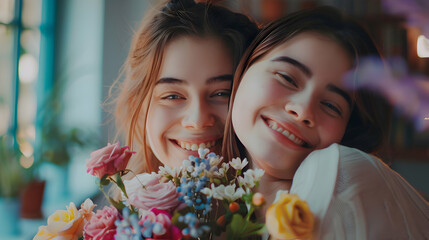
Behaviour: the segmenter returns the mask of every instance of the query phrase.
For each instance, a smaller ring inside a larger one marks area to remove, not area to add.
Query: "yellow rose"
[[[38,232],[32,240],[47,240],[60,236],[62,240],[73,240],[83,235],[84,215],[79,212],[76,207],[74,203],[70,203],[70,206],[67,207],[67,210],[58,210],[48,218],[48,225],[40,227]]]
[[[276,239],[306,239],[311,238],[314,224],[314,217],[309,208],[308,204],[300,199],[296,194],[281,193],[279,199],[269,207],[266,213],[266,226],[270,235]]]

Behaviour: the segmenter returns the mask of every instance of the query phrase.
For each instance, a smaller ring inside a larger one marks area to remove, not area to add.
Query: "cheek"
[[[249,124],[252,118],[252,115],[256,107],[254,105],[255,97],[253,93],[252,89],[244,80],[239,87],[237,92],[234,98],[234,102],[232,108],[232,122],[235,130],[236,130],[238,136],[240,132],[241,134],[241,129],[250,127]]]
[[[319,127],[319,131],[321,138],[321,144],[320,148],[324,148],[334,143],[340,143],[340,142],[344,135],[346,126],[346,122],[344,121],[334,121],[330,120],[332,121],[325,121],[323,125]]]
[[[228,104],[226,103],[224,104],[217,104],[213,106],[209,106],[211,109],[212,114],[216,116],[217,121],[219,121],[220,125],[224,126],[225,124],[228,112]]]
[[[165,107],[161,106],[159,106],[151,105],[148,111],[146,127],[147,134],[149,139],[151,142],[162,137],[163,133],[167,130],[168,130],[168,126],[178,117],[177,111],[173,109],[169,109]]]

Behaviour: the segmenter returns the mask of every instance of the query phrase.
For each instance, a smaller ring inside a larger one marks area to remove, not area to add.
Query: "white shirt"
[[[377,158],[361,151],[336,144],[330,145],[330,147],[312,152],[302,163],[295,174],[290,192],[298,194],[303,200],[307,201],[316,218],[314,234],[315,239],[429,239],[429,203],[421,197],[411,185],[398,174]]]

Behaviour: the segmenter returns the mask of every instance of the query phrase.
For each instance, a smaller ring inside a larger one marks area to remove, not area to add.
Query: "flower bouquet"
[[[93,152],[87,163],[87,172],[97,177],[100,188],[111,204],[93,213],[94,204],[88,198],[78,210],[72,202],[65,210],[59,210],[49,217],[47,226],[41,226],[34,239],[82,239],[175,239],[248,239],[266,232],[265,223],[258,223],[253,213],[264,204],[264,197],[260,194],[252,191],[258,184],[264,173],[262,169],[253,169],[243,170],[249,162],[236,158],[226,164],[222,158],[206,149],[198,149],[199,157],[189,156],[180,167],[160,167],[158,173],[142,173],[129,180],[122,180],[123,175],[131,171],[125,168],[133,152],[115,143]],[[267,230],[277,239],[311,238],[313,219],[307,205],[294,195],[283,193],[280,200],[271,205],[267,213]],[[117,185],[122,193],[122,201],[117,201],[110,197],[103,191],[103,187],[113,183]]]

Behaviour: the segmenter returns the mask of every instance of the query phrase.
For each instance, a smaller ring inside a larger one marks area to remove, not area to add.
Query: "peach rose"
[[[81,209],[79,211],[82,215],[85,220],[85,221],[89,221],[92,217],[94,213],[93,210],[96,205],[96,204],[93,203],[91,199],[90,200],[89,198],[85,200],[84,203],[81,204]]]
[[[115,221],[118,217],[118,212],[116,208],[112,206],[109,207],[105,206],[102,210],[98,210],[92,217],[88,223],[84,227],[84,239],[89,240],[109,240],[114,239],[114,235],[116,234],[116,230]]]
[[[67,210],[58,210],[48,218],[48,225],[39,227],[39,231],[33,239],[34,240],[47,240],[51,239],[55,237],[61,237],[62,240],[69,240],[76,239],[82,236],[83,227],[85,220],[84,216],[78,211],[74,203],[70,203],[70,206],[67,207]]]
[[[121,148],[119,142],[113,144],[108,143],[106,147],[95,151],[91,153],[90,157],[87,161],[86,165],[87,169],[87,173],[89,173],[101,179],[105,175],[112,175],[116,173],[125,169],[130,158],[134,152],[126,151],[129,147],[127,146]]]
[[[314,217],[309,208],[308,204],[300,199],[296,194],[281,193],[279,199],[269,207],[266,213],[266,226],[271,236],[276,239],[306,239],[311,238],[314,224]]]
[[[150,210],[154,208],[165,210],[175,209],[181,203],[178,199],[180,195],[177,191],[175,185],[171,182],[160,182],[160,176],[153,174],[151,175],[145,175],[144,181],[142,183],[137,180],[138,176],[130,181],[125,181],[124,183],[127,190],[132,189],[132,191],[128,192],[129,200],[130,204],[143,210]]]
[[[47,226],[40,226],[38,229],[38,233],[36,235],[33,239],[34,240],[50,240],[57,236],[53,234],[48,231]]]

